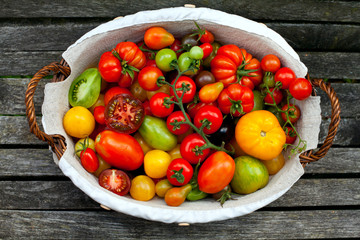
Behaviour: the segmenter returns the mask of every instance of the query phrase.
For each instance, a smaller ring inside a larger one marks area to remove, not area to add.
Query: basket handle
[[[331,120],[330,124],[328,128],[328,133],[326,138],[323,144],[314,154],[312,149],[305,152],[300,155],[300,160],[301,164],[305,167],[309,163],[317,161],[325,156],[332,145],[340,122],[340,112],[341,112],[339,100],[334,90],[329,83],[324,82],[323,79],[310,79],[308,78],[311,82],[313,86],[320,87],[321,90],[325,91],[330,100],[332,109],[331,116]]]
[[[34,103],[34,94],[37,86],[40,80],[50,74],[50,72],[54,72],[56,74],[61,74],[65,76],[65,77],[69,76],[70,72],[70,68],[62,63],[54,62],[39,70],[33,77],[30,81],[27,88],[25,97],[26,111],[27,118],[29,123],[30,131],[32,133],[38,138],[43,141],[47,142],[51,147],[58,157],[59,160],[63,153],[63,149],[65,149],[65,138],[58,134],[53,135],[49,135],[42,131],[40,129],[36,121],[36,117]]]

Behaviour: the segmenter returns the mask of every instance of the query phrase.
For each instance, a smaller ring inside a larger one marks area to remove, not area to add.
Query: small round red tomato
[[[250,88],[252,90],[254,90],[255,86],[253,82],[253,80],[252,82],[248,76],[243,76],[240,81],[240,85]]]
[[[208,157],[201,166],[199,170],[198,177],[199,190],[209,194],[213,194],[218,192],[225,188],[231,181],[235,172],[235,163],[232,157],[226,153],[221,151],[217,151]]]
[[[178,97],[181,97],[183,95],[182,103],[187,103],[191,102],[194,98],[196,91],[196,85],[194,81],[190,78],[186,76],[180,76],[177,81],[175,85],[176,90],[177,89],[181,89],[183,85],[184,85],[186,89],[185,93],[183,90],[177,90],[176,93]],[[171,96],[175,96],[174,92],[172,88],[170,88],[170,92]],[[174,79],[171,84],[174,84],[175,80],[176,79]]]
[[[284,130],[286,135],[286,144],[293,144],[295,141],[297,137],[297,136],[293,128],[289,126],[286,126]]]
[[[291,69],[287,67],[282,67],[284,68],[280,68],[275,74],[274,79],[275,77],[275,82],[281,82],[282,86],[280,87],[283,89],[288,89],[290,85],[296,78],[296,77],[295,73]]]
[[[179,57],[183,51],[182,52],[182,48],[181,41],[179,39],[175,39],[173,43],[173,44],[170,45],[170,49],[174,51],[176,53],[177,57]]]
[[[145,67],[141,70],[140,71],[138,75],[138,81],[141,87],[146,90],[149,91],[154,91],[159,89],[160,87],[157,85],[157,81],[159,77],[163,77],[163,73],[162,72],[159,68],[150,66],[146,66],[148,67]]]
[[[180,152],[182,157],[190,163],[193,164],[197,164],[200,160],[200,162],[204,161],[207,156],[209,155],[211,149],[207,148],[202,150],[200,149],[199,148],[206,144],[205,140],[198,134],[196,132],[185,137],[181,143],[180,148]]]
[[[203,132],[206,134],[211,134],[216,132],[221,126],[223,122],[223,116],[219,108],[210,105],[206,106],[205,106],[198,111],[195,116],[194,121],[194,125],[198,128],[200,128],[204,123],[206,127],[203,127]]]
[[[212,52],[213,50],[213,46],[209,43],[204,43],[199,46],[203,51],[203,55],[202,59],[204,59],[208,57]]]
[[[304,100],[310,96],[312,92],[312,87],[311,82],[304,78],[298,78],[290,84],[289,89],[290,92],[293,97],[298,100]]]
[[[131,95],[127,94],[118,94],[110,100],[110,102],[106,105],[105,112],[105,117],[106,125],[111,129],[118,132],[125,133],[129,134],[135,132],[139,128],[143,121],[145,115],[143,106],[141,101]]]
[[[209,31],[205,29],[205,31],[204,29],[201,35],[200,42],[205,43],[210,43],[210,44],[214,42],[214,35]]]
[[[129,178],[127,174],[124,172],[120,170],[116,169],[105,169],[99,176],[99,182],[100,186],[118,195],[123,196],[127,194],[129,192],[131,183]]]
[[[143,103],[144,111],[145,111],[145,115],[153,116],[152,111],[151,113],[150,102],[149,100],[145,100]]]
[[[218,103],[216,102],[207,103],[201,102],[197,102],[199,103],[192,102],[187,105],[187,111],[192,119],[193,118],[194,118],[196,114],[199,110],[200,109],[205,106],[208,105],[212,105],[217,107],[218,105]]]
[[[111,53],[113,52],[104,52],[101,56],[99,61],[98,68],[102,78],[107,82],[118,82],[120,79],[121,74],[122,76],[122,66],[120,60]]]
[[[98,169],[99,165],[99,161],[94,150],[90,148],[87,148],[81,152],[80,157],[81,163],[85,170],[91,173],[93,173]]]
[[[297,122],[301,115],[301,113],[300,108],[296,105],[291,104],[288,106],[287,104],[282,107],[282,111],[283,111],[287,111],[289,116],[289,121],[294,124],[295,123]],[[287,121],[287,117],[285,112],[282,112],[281,115],[282,119],[285,121]]]
[[[119,87],[115,86],[117,87],[113,87],[106,91],[104,97],[104,101],[105,107],[109,102],[115,95],[122,94],[127,94],[132,95],[130,91],[126,88]]]
[[[94,117],[96,122],[103,125],[106,124],[104,112],[105,112],[105,107],[103,106],[98,106],[94,108]]]
[[[152,27],[148,29],[147,29],[144,36],[144,41],[147,46],[151,49],[153,49],[158,50],[166,47],[172,45],[175,40],[174,36],[165,29],[162,27]]]
[[[186,160],[182,158],[179,158],[172,160],[167,170],[167,178],[172,185],[177,186],[182,186],[188,183],[191,179],[193,175],[193,168],[191,164]]]
[[[273,104],[275,100],[275,103],[276,105],[280,103],[281,102],[283,98],[283,94],[281,90],[281,89],[270,88],[269,91],[272,93],[274,100],[273,100],[270,93],[267,93],[264,99],[264,102],[269,104]]]
[[[180,135],[185,133],[189,130],[190,126],[191,125],[185,124],[180,123],[186,121],[186,119],[182,111],[175,111],[168,116],[166,123],[169,130],[171,132],[176,135]],[[190,116],[186,113],[188,119],[190,120]]]
[[[170,95],[167,94],[162,92],[159,92],[152,96],[150,100],[150,108],[153,115],[157,117],[165,117],[169,115],[173,112],[174,108],[174,103],[170,103],[167,101],[171,101],[171,99]]]
[[[281,63],[278,57],[272,54],[267,54],[269,55],[264,56],[261,61],[261,67],[264,72],[270,72],[274,73],[278,70],[280,69]]]

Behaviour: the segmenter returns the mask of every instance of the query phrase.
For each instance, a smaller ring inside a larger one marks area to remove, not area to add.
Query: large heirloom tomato
[[[247,154],[261,160],[270,160],[274,158],[280,154],[282,150],[286,140],[286,136],[284,131],[280,125],[275,115],[268,111],[264,110],[259,110],[247,114],[240,118],[236,126],[235,133],[236,140],[241,149]]]
[[[140,145],[135,138],[130,135],[116,132],[109,130],[105,130],[97,135],[95,142],[95,148],[97,153],[108,163],[112,166],[124,170],[134,170],[140,167],[143,163],[144,158],[144,154],[142,149]]]

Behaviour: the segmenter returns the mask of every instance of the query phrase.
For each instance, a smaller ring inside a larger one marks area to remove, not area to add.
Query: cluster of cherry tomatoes
[[[202,29],[196,24],[196,31],[177,39],[163,27],[151,27],[144,34],[143,42],[120,42],[111,50],[102,54],[97,68],[89,68],[74,80],[69,90],[69,102],[72,107],[65,115],[63,120],[64,130],[76,140],[75,151],[85,169],[99,178],[99,185],[121,196],[128,194],[136,200],[148,201],[156,195],[164,199],[169,206],[179,206],[185,199],[198,200],[210,194],[222,199],[233,191],[239,194],[247,194],[265,186],[268,180],[268,175],[277,173],[284,164],[283,156],[277,152],[275,157],[269,154],[270,150],[281,151],[286,144],[293,144],[298,135],[294,126],[300,115],[300,109],[294,104],[290,103],[289,99],[303,100],[311,95],[312,87],[307,79],[297,77],[290,68],[282,67],[278,57],[271,54],[265,56],[260,61],[244,49],[232,44],[221,45],[208,30]],[[248,144],[242,144],[242,137],[249,124],[258,124],[261,130],[259,119],[267,119],[268,128],[276,128],[278,135],[267,134],[273,138],[261,145],[262,149],[254,149],[250,144],[262,141],[266,133],[265,129],[257,133],[245,132]],[[260,168],[261,176],[255,176],[262,183],[242,182],[239,172],[244,170],[243,161],[248,161],[248,166]],[[256,119],[252,119],[250,113],[257,111]],[[248,120],[238,121],[248,114]]]

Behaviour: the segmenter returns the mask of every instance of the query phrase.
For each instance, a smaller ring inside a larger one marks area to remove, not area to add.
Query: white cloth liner
[[[296,53],[281,36],[264,25],[238,16],[206,8],[189,8],[179,7],[141,12],[111,21],[101,25],[87,33],[67,49],[63,56],[70,66],[71,74],[65,81],[58,83],[50,83],[45,86],[45,95],[42,109],[44,130],[48,134],[60,134],[66,137],[67,149],[59,162],[54,153],[54,160],[59,166],[64,174],[69,177],[76,186],[97,202],[116,211],[145,219],[169,223],[176,222],[199,223],[222,220],[248,214],[272,202],[284,194],[301,177],[304,172],[297,155],[287,160],[285,165],[281,171],[270,178],[269,184],[264,188],[254,193],[238,197],[236,201],[227,201],[222,208],[219,203],[211,199],[194,202],[186,202],[179,207],[168,207],[163,200],[156,197],[152,200],[147,202],[136,201],[130,197],[120,197],[100,187],[95,177],[84,170],[75,154],[73,141],[65,132],[62,125],[63,116],[69,108],[68,100],[68,90],[72,80],[88,67],[97,66],[100,55],[105,51],[109,51],[119,42],[127,40],[136,42],[141,40],[146,29],[156,25],[165,27],[168,31],[179,37],[195,29],[194,21],[213,32],[217,40],[223,44],[230,43],[235,44],[245,49],[259,59],[268,54],[276,54],[280,59],[283,65],[292,68],[298,77],[305,77],[307,69]],[[320,97],[311,97],[305,101],[298,102],[302,111],[302,116],[298,123],[299,131],[303,139],[307,140],[307,149],[313,149],[317,147],[321,120],[320,113]]]

